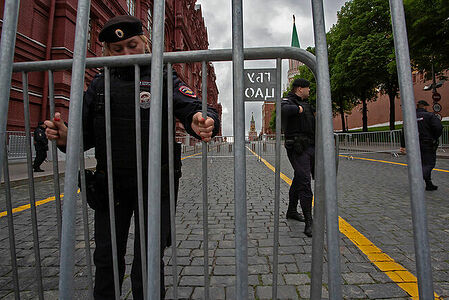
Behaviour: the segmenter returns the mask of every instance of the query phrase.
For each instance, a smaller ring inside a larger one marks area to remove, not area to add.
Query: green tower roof
[[[291,45],[292,47],[296,47],[300,48],[300,45],[298,36],[295,23],[295,17],[293,14],[293,27],[292,38]]]

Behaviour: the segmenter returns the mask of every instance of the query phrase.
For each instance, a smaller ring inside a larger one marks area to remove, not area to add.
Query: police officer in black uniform
[[[131,219],[134,213],[135,224],[139,224],[138,217],[137,189],[135,116],[134,83],[134,67],[111,68],[111,138],[116,227],[120,285],[122,284],[125,271],[125,253]],[[94,147],[97,161],[96,171],[93,179],[94,195],[88,198],[88,202],[95,210],[95,243],[94,262],[96,266],[94,299],[114,299],[115,295],[114,291],[112,251],[107,193],[107,167],[105,121],[105,99],[104,74],[101,73],[94,78],[85,94],[83,108],[83,130],[85,150]],[[187,132],[195,137],[207,142],[218,133],[219,121],[216,111],[212,108],[208,108],[208,118],[204,119],[201,112],[202,106],[195,93],[174,74],[173,79],[173,98],[174,114],[182,123]],[[104,55],[118,55],[141,54],[149,52],[148,41],[143,34],[141,21],[133,16],[117,16],[107,22],[98,36],[104,47]],[[161,175],[161,256],[162,259],[164,249],[170,245],[170,216],[169,193],[168,158],[167,89],[164,87],[163,105]],[[140,97],[142,160],[142,168],[144,187],[145,222],[147,222],[147,202],[148,144],[149,138],[148,134],[151,103],[151,66],[141,66]],[[134,258],[131,273],[133,299],[143,299],[142,274],[140,256],[139,226],[136,226],[134,246]],[[53,121],[46,121],[48,137],[57,141],[58,146],[64,147],[66,143],[67,128],[62,121],[60,114],[56,113]],[[175,188],[177,196],[181,164],[179,147],[175,144]],[[165,290],[164,285],[163,262],[161,258],[161,298],[164,298]],[[164,71],[164,83],[168,80]]]
[[[285,137],[285,146],[289,160],[294,170],[294,177],[289,192],[289,205],[286,215],[287,219],[293,219],[304,222],[305,220],[305,228],[304,232],[308,237],[312,237],[312,201],[313,195],[311,187],[311,175],[314,176],[314,171],[315,149],[314,145],[315,131],[315,123],[314,108],[305,100],[309,97],[310,87],[310,82],[305,79],[299,78],[293,81],[292,85],[292,89],[288,94],[287,98],[283,100],[281,104],[282,112],[282,127]],[[298,199],[299,199],[304,217],[297,211]]]
[[[44,162],[47,157],[48,145],[48,140],[45,134],[46,125],[42,122],[38,122],[38,126],[36,128],[34,132],[34,144],[36,155],[33,165],[34,172],[43,172],[45,171],[40,168],[40,165]]]
[[[416,114],[418,126],[420,148],[423,177],[426,184],[426,190],[429,191],[437,190],[438,186],[434,185],[431,180],[431,172],[436,163],[436,151],[438,147],[438,140],[442,133],[443,128],[440,119],[433,113],[427,111],[426,107],[430,105],[424,100],[418,100],[417,105]],[[405,141],[403,137],[401,140],[401,152],[405,153]]]

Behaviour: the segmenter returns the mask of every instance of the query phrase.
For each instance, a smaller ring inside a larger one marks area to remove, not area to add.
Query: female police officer
[[[135,214],[135,224],[138,224],[135,134],[134,67],[111,68],[111,133],[113,179],[116,221],[117,243],[120,285],[122,284],[125,271],[125,255],[129,229],[132,215]],[[83,130],[85,150],[95,147],[97,163],[95,181],[97,192],[95,197],[88,202],[95,208],[95,245],[94,262],[96,266],[94,295],[95,299],[114,299],[114,290],[112,252],[106,182],[107,163],[104,106],[104,74],[99,74],[94,78],[85,94],[83,108]],[[173,79],[173,87],[174,114],[182,123],[188,133],[207,142],[218,132],[219,122],[216,111],[209,107],[207,119],[202,118],[201,105],[193,91],[174,75]],[[104,44],[103,54],[107,56],[150,53],[148,40],[143,34],[141,21],[133,16],[118,16],[109,20],[100,32],[99,39]],[[162,123],[161,218],[161,251],[169,246],[170,224],[168,181],[168,126],[166,120]],[[147,182],[148,150],[148,134],[150,102],[151,72],[150,66],[141,66],[140,96],[142,135],[142,167],[144,178],[143,182]],[[131,274],[132,289],[134,299],[142,299],[142,280],[140,255],[139,229],[136,225],[133,264]],[[67,138],[67,128],[61,119],[60,114],[56,113],[54,119],[46,121],[48,138],[56,141],[60,148],[65,147]],[[177,174],[175,182],[176,195],[180,176],[180,151],[175,151],[175,169]],[[164,90],[163,119],[167,118],[166,88]],[[161,295],[164,295],[163,264],[161,260]],[[144,198],[148,187],[144,183]],[[146,213],[148,201],[144,201]]]

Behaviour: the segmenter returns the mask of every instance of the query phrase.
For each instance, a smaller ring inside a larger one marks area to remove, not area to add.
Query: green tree
[[[339,50],[340,41],[336,39],[336,35],[332,29],[327,33],[328,49],[328,57],[330,74],[331,88],[331,93],[333,100],[333,113],[335,117],[338,113],[341,119],[341,123],[343,131],[346,131],[347,126],[345,120],[345,114],[350,113],[354,107],[358,104],[358,99],[354,97],[350,92],[349,94],[350,89],[347,84],[346,80],[346,75],[342,70],[342,66],[336,63],[336,56]]]
[[[431,75],[432,63],[436,73],[449,69],[449,0],[404,0],[404,6],[406,17],[409,45],[412,62],[415,68],[425,73],[428,80]]]
[[[390,127],[394,128],[394,100],[397,94],[397,79],[394,58],[394,48],[388,2],[383,0],[353,0],[346,3],[338,14],[338,21],[330,31],[330,51],[334,60],[331,71],[331,77],[335,84],[334,89],[341,95],[352,101],[359,100],[362,104],[362,111],[363,131],[367,131],[367,102],[376,100],[376,95],[380,92],[388,94],[390,98]]]

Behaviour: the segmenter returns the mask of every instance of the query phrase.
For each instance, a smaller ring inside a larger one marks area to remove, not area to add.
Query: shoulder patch
[[[179,87],[179,91],[183,94],[192,98],[196,98],[197,97],[193,90],[188,87],[184,85],[183,85]]]

